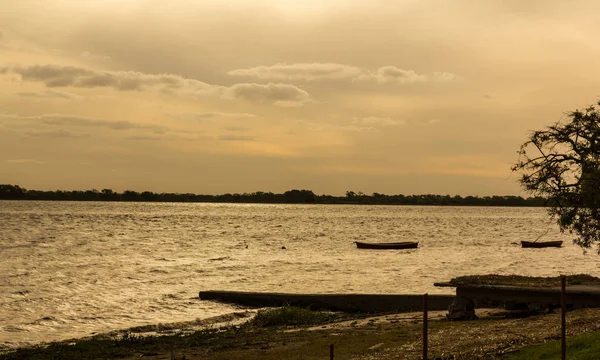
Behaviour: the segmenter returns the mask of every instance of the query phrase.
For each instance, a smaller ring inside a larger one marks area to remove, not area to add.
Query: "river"
[[[594,250],[586,254],[571,242],[572,235],[561,234],[542,208],[478,207],[242,204],[0,201],[0,349],[84,336],[135,326],[202,319],[239,310],[233,306],[198,300],[198,290],[270,291],[300,293],[366,293],[447,294],[454,290],[434,287],[432,283],[467,274],[516,274],[536,276],[582,273],[600,276],[599,259]],[[395,251],[357,250],[353,241],[419,241],[419,249]],[[565,240],[561,249],[521,249],[519,240],[534,240],[541,235],[543,240]]]

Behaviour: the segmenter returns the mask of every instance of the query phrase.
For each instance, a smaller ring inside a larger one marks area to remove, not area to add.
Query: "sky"
[[[213,194],[309,189],[318,194],[342,195],[347,191],[390,194],[525,195],[510,169],[529,133],[564,119],[567,112],[593,104],[600,99],[600,21],[600,2],[545,0],[371,0],[367,1],[317,0],[0,0],[0,183],[44,190],[102,189]]]

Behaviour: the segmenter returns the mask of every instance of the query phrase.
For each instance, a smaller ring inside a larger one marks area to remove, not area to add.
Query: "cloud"
[[[297,63],[293,64],[278,64],[270,66],[259,66],[248,68],[229,71],[228,74],[234,76],[240,76],[253,77],[261,79],[280,80],[302,80],[306,81],[325,80],[345,80],[349,79],[356,82],[361,81],[372,81],[383,84],[388,83],[410,84],[414,83],[435,81],[440,82],[444,82],[453,81],[458,79],[457,75],[447,72],[434,72],[430,74],[419,74],[413,70],[406,70],[390,65],[381,67],[375,70],[364,69],[348,65],[332,63]]]
[[[0,74],[13,73],[20,75],[22,80],[43,82],[47,87],[77,87],[84,88],[107,87],[122,91],[141,91],[150,90],[161,91],[165,93],[191,96],[214,95],[230,99],[242,99],[270,103],[280,106],[302,106],[310,100],[310,95],[305,91],[293,85],[277,83],[262,84],[250,83],[235,84],[229,87],[209,84],[195,79],[191,79],[172,74],[150,74],[132,71],[100,71],[70,66],[50,65],[33,65],[29,66],[0,67]]]
[[[53,129],[51,130],[30,130],[25,133],[32,136],[49,137],[66,138],[80,138],[89,137],[90,135],[86,133],[78,133],[65,129]]]
[[[404,83],[410,83],[423,82],[427,80],[426,76],[417,74],[414,70],[406,70],[394,67],[395,66],[386,66],[380,68],[377,70],[368,74],[364,74],[356,78],[357,81],[375,81],[379,83],[387,83],[391,82]]]
[[[41,81],[48,87],[78,87],[82,88],[109,87],[123,91],[155,89],[170,92],[185,90],[194,93],[214,92],[217,87],[208,84],[194,79],[188,79],[172,74],[149,74],[132,71],[99,71],[70,66],[50,65],[32,65],[0,68],[0,73],[12,72],[19,74],[24,81]]]
[[[41,119],[43,123],[51,125],[72,125],[81,126],[104,127],[114,130],[146,129],[152,130],[156,133],[162,133],[166,132],[166,129],[160,126],[135,123],[127,121],[119,121],[98,119],[65,115],[56,115],[53,114],[49,115],[42,115]]]
[[[376,132],[379,130],[378,129],[372,126],[362,126],[352,125],[349,125],[345,126],[338,127],[342,130],[346,131],[363,132]]]
[[[3,114],[0,114],[0,118],[17,120],[22,121],[36,121],[46,125],[59,126],[72,126],[95,127],[103,127],[115,130],[148,129],[158,134],[162,134],[168,131],[165,127],[149,124],[143,124],[126,121],[119,121],[99,119],[60,114],[47,114],[35,116],[19,116]]]
[[[35,46],[18,39],[14,39],[11,37],[7,37],[6,34],[0,31],[0,49],[2,49],[13,52],[28,53],[33,53],[38,55],[44,53],[36,47]],[[0,68],[0,75],[2,72],[2,68]]]
[[[435,72],[427,76],[428,78],[433,81],[444,82],[449,82],[458,80],[461,78],[457,75],[449,72]]]
[[[47,91],[31,92],[21,92],[17,93],[18,96],[25,97],[45,99],[52,99],[75,100],[81,100],[83,97],[73,93],[55,90],[45,90]]]
[[[140,141],[178,141],[176,142],[185,141],[199,141],[214,140],[213,136],[193,134],[194,133],[169,133],[171,134],[149,135],[135,135],[126,137],[127,140]]]
[[[429,74],[419,74],[413,70],[407,70],[398,68],[394,66],[384,66],[375,71],[362,74],[354,79],[354,81],[373,81],[382,84],[390,83],[403,84],[410,84],[428,82],[450,82],[458,79],[457,75],[447,72],[436,72]]]
[[[228,88],[225,96],[230,98],[241,99],[260,102],[273,103],[274,105],[286,107],[293,106],[301,106],[310,101],[310,97],[309,93],[293,85],[277,83],[270,83],[266,85],[253,83],[243,83],[239,84],[236,84]]]
[[[303,80],[310,81],[326,79],[330,80],[351,78],[361,74],[361,69],[353,66],[333,63],[298,63],[294,64],[278,64],[271,66],[260,66],[244,69],[240,69],[229,71],[228,74],[234,76],[239,76],[254,77],[262,79],[287,80]]]
[[[304,105],[304,102],[296,101],[278,101],[274,103],[275,105],[280,107],[289,108],[300,107]]]
[[[236,84],[229,87],[208,84],[198,80],[184,78],[178,75],[170,74],[149,74],[133,71],[102,71],[92,70],[70,66],[50,65],[33,65],[30,66],[0,67],[0,74],[17,73],[24,81],[41,81],[48,87],[79,87],[83,88],[108,87],[122,91],[131,91],[156,90],[172,94],[178,94],[195,96],[200,95],[216,95],[230,99],[241,99],[269,103],[279,106],[302,106],[310,100],[310,94],[294,85],[273,83],[265,84],[246,83]]]
[[[378,130],[376,127],[367,125],[365,126],[353,124],[349,125],[341,125],[326,123],[320,123],[307,121],[303,120],[296,121],[296,125],[310,131],[323,132],[327,132],[332,131],[336,132],[338,131],[361,132],[377,132]]]
[[[213,112],[202,112],[198,113],[185,113],[181,114],[171,115],[169,116],[176,118],[193,121],[201,121],[209,119],[222,118],[250,119],[258,117],[256,115],[245,113],[235,113]]]
[[[111,57],[99,54],[97,54],[87,51],[85,51],[80,54],[81,57],[91,60],[96,60],[107,61],[111,60]]]
[[[369,116],[370,117],[358,118],[354,118],[352,125],[369,126],[379,126],[383,127],[388,126],[404,125],[406,121],[398,121],[393,119],[389,117],[385,117]]]
[[[144,140],[150,140],[152,141],[163,140],[163,137],[159,136],[132,136],[127,138],[127,139],[132,140],[137,140],[135,141]]]
[[[235,126],[230,126],[222,128],[227,131],[236,132],[244,132],[249,130],[248,128]]]
[[[27,158],[29,159],[14,159],[6,160],[7,163],[18,164],[24,164],[31,163],[39,164],[43,163],[36,160],[37,159],[33,159]]]
[[[238,135],[221,135],[217,138],[222,141],[252,141],[256,140],[256,137],[252,136]]]

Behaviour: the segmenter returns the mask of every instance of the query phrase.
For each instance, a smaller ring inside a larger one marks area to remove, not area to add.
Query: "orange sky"
[[[517,0],[463,1],[404,0],[382,1],[302,0],[213,1],[103,0],[90,1],[0,0],[0,183],[17,184],[30,189],[103,189],[172,192],[216,193],[265,191],[282,192],[293,188],[310,189],[319,194],[342,194],[347,190],[393,194],[523,195],[510,168],[527,133],[562,119],[565,112],[597,102],[600,94],[598,1]]]

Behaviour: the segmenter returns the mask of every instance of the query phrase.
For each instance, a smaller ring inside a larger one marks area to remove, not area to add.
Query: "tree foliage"
[[[116,192],[110,189],[94,190],[49,191],[33,190],[28,190],[15,185],[0,185],[0,200],[43,200],[66,201],[126,201],[149,202],[208,202],[231,203],[293,203],[381,205],[424,205],[447,206],[544,206],[544,199],[540,197],[525,198],[518,196],[468,196],[464,197],[458,196],[426,194],[420,195],[388,195],[377,193],[368,196],[362,192],[347,191],[345,196],[317,195],[310,190],[292,190],[279,194],[271,192],[236,193],[232,194],[209,195],[186,193],[156,193],[148,191],[138,192],[131,190],[127,190],[122,193]]]
[[[599,103],[582,110],[578,110],[568,113],[568,121],[560,121],[544,130],[534,131],[520,149],[518,163],[513,166],[513,171],[521,172],[520,183],[529,193],[548,199],[548,213],[556,219],[561,231],[568,231],[576,235],[574,242],[584,248],[589,248],[595,243],[600,241],[600,101]],[[600,242],[597,250],[600,254]]]

